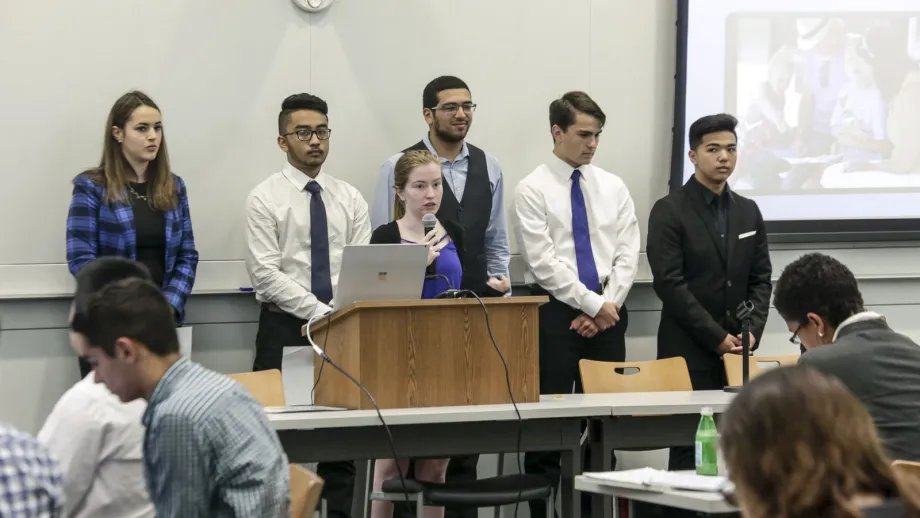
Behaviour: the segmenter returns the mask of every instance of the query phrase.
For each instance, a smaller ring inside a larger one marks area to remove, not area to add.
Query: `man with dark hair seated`
[[[60,461],[64,477],[64,517],[73,518],[104,516],[123,516],[135,518],[154,517],[154,510],[147,495],[140,452],[144,433],[141,420],[147,405],[142,399],[123,403],[103,385],[96,382],[95,375],[87,362],[88,374],[67,391],[56,403],[37,437],[48,446]],[[107,256],[94,260],[83,267],[78,275],[71,315],[98,291],[111,283],[130,278],[152,281],[152,277],[144,265],[138,262],[114,256]]]
[[[774,305],[792,334],[790,341],[806,350],[798,363],[809,365],[840,379],[866,407],[873,418],[891,459],[920,461],[920,346],[909,338],[892,330],[882,315],[866,309],[854,275],[844,264],[829,256],[811,252],[788,264],[774,287]]]
[[[289,492],[288,463],[277,435],[264,414],[263,409],[244,388],[230,378],[209,370],[179,355],[179,343],[170,306],[157,286],[145,279],[127,278],[110,284],[83,299],[75,308],[71,324],[71,343],[75,351],[92,365],[97,382],[102,383],[124,402],[145,399],[148,404],[144,414],[143,463],[149,496],[158,517],[210,516],[215,517],[274,517],[287,515],[289,511]]]

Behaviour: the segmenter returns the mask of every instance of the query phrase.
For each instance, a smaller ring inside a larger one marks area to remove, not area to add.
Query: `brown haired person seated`
[[[774,288],[774,305],[792,334],[790,342],[803,346],[805,352],[799,361],[839,378],[864,405],[873,419],[889,455],[894,459],[920,461],[920,346],[909,338],[892,330],[884,316],[866,309],[854,275],[847,267],[832,257],[812,252],[803,256],[786,266]]]
[[[739,505],[746,518],[847,518],[920,517],[920,488],[916,480],[896,480],[869,414],[842,382],[811,367],[793,366],[775,368],[751,381],[731,404],[720,422],[721,442],[727,471],[735,487],[728,499]]]

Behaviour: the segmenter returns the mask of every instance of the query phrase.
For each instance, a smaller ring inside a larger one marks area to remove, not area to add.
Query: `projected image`
[[[740,149],[738,166],[731,182],[734,189],[752,194],[807,194],[825,190],[920,191],[920,17],[920,13],[772,13],[736,13],[726,18],[725,57],[725,110],[738,116]]]

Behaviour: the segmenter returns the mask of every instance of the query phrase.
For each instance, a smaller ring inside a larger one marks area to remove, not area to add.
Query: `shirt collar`
[[[297,169],[288,162],[283,169],[282,173],[299,191],[303,191],[311,179],[308,176]],[[313,180],[314,180],[320,184],[321,190],[327,190],[328,186],[328,176],[322,168],[321,170]]]
[[[873,311],[862,311],[864,312],[857,313],[849,317],[839,324],[833,336],[833,341],[837,340],[841,330],[845,327],[852,324],[872,320],[880,320],[884,321],[887,319],[882,315]]]
[[[590,168],[590,164],[580,166],[576,168],[572,166],[552,153],[550,158],[546,165],[555,173],[567,181],[571,179],[573,172],[577,169],[581,172],[583,177]]]
[[[178,379],[180,379],[183,373],[187,371],[192,367],[192,363],[188,358],[180,356],[178,360],[171,365],[166,371],[151,394],[142,420],[145,427],[149,427],[152,417],[153,409],[170,395],[172,387]]]
[[[711,204],[715,200],[717,196],[723,201],[730,200],[730,189],[727,182],[722,192],[718,195],[711,190],[696,179],[695,175],[691,175],[690,179],[686,183],[686,185],[691,186],[692,189],[697,189],[699,193],[703,196],[704,201],[708,204]]]
[[[440,156],[434,148],[430,140],[429,134],[427,133],[423,136],[423,141],[428,150],[437,156],[438,156],[442,163],[451,163],[451,161],[446,158]],[[462,144],[461,150],[459,155],[452,162],[457,162],[468,157],[469,153],[467,144],[464,139],[464,141]]]

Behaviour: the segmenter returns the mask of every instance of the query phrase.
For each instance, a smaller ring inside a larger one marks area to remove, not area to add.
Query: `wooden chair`
[[[749,356],[749,374],[751,380],[769,369],[778,366],[795,365],[800,357],[800,354],[777,356]],[[743,379],[743,356],[734,354],[724,354],[723,361],[727,377],[728,384],[732,386],[738,386],[742,385]],[[767,366],[763,366],[763,364],[774,364]]]
[[[277,369],[263,371],[231,374],[227,375],[238,382],[251,393],[256,400],[264,406],[285,406],[285,401],[283,384],[281,371]]]
[[[681,356],[667,359],[635,362],[610,362],[587,360],[579,360],[579,368],[585,393],[622,393],[645,392],[688,391],[693,390],[686,362]],[[624,372],[627,369],[637,369],[635,373]]]
[[[319,504],[324,483],[323,479],[314,473],[296,464],[290,464],[290,488],[291,492],[290,513],[291,518],[313,518],[317,505]]]
[[[692,385],[686,361],[680,357],[666,359],[635,362],[610,362],[587,360],[579,360],[579,367],[584,393],[624,393],[647,392],[692,391]],[[612,498],[613,506],[618,509],[618,517],[628,512],[629,502],[617,498]],[[582,438],[583,443],[587,438],[589,427]],[[597,506],[600,499],[594,499]],[[635,369],[635,373],[626,371]]]

